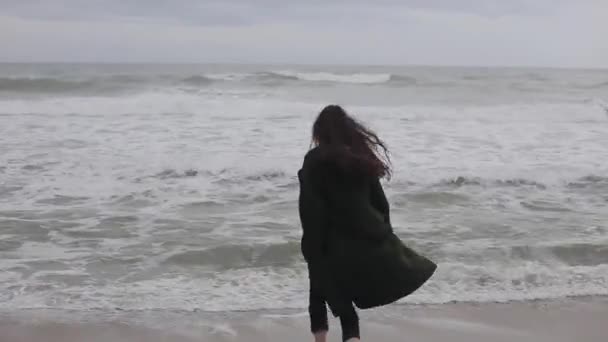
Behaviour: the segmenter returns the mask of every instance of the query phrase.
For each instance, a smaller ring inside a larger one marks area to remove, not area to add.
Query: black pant
[[[327,308],[325,299],[319,287],[311,279],[310,283],[309,306],[309,310],[311,326],[311,331],[315,333],[329,330]],[[351,302],[344,311],[338,313],[342,331],[342,339],[345,341],[351,338],[360,338],[359,319],[354,307]]]

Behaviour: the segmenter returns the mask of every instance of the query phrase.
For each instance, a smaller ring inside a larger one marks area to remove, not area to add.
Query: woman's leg
[[[326,303],[320,287],[317,281],[313,281],[313,276],[310,279],[309,304],[309,311],[311,330],[315,337],[315,342],[325,342],[328,329],[329,329],[328,322],[328,317]]]
[[[312,289],[310,293],[309,311],[311,327],[311,331],[315,334],[319,332],[328,332],[328,319],[327,310],[325,302],[323,298],[319,293]]]
[[[326,331],[322,331],[313,334],[315,342],[326,342],[327,340],[327,336],[328,332]]]
[[[341,324],[343,341],[359,341],[360,337],[359,319],[354,307],[351,303],[346,310],[340,314],[339,318]]]

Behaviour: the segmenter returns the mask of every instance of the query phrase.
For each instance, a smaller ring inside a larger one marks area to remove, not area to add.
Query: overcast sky
[[[0,0],[0,61],[171,62],[199,63],[206,62],[332,64],[387,64],[540,66],[555,67],[608,67],[608,0],[184,0]]]

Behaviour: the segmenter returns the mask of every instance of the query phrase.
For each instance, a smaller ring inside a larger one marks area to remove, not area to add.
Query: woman
[[[308,265],[310,285],[309,310],[312,331],[316,342],[325,342],[328,329],[327,304],[334,315],[340,319],[343,341],[360,341],[359,322],[354,305],[362,309],[386,305],[412,293],[428,280],[437,267],[434,263],[403,245],[393,232],[390,219],[389,206],[379,179],[391,176],[390,161],[387,148],[377,135],[349,116],[340,106],[330,105],[322,110],[313,126],[313,143],[317,146],[308,152],[298,173],[300,183],[299,212],[303,230],[302,243],[302,252]]]

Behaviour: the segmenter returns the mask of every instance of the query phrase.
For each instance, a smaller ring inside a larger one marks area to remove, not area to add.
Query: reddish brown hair
[[[372,131],[346,113],[344,109],[337,105],[329,105],[322,110],[316,120],[313,126],[313,140],[316,145],[329,147],[332,152],[332,157],[340,164],[361,169],[364,173],[381,178],[386,176],[390,178],[391,174],[390,159],[389,152],[384,142]],[[352,163],[353,159],[357,163]]]

